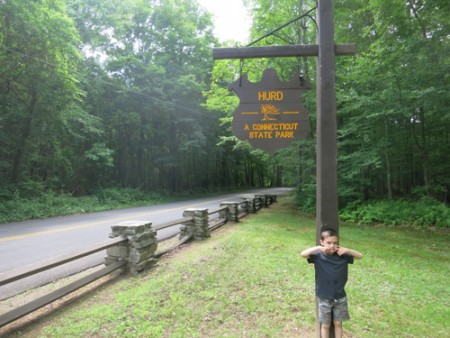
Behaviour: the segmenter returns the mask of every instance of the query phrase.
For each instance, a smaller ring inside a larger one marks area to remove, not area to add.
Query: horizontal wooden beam
[[[39,262],[35,264],[31,267],[27,266],[20,268],[1,274],[0,275],[0,286],[25,278],[38,273],[64,264],[75,260],[92,254],[98,252],[127,241],[127,238],[119,237],[112,239],[98,245],[93,246],[93,247],[65,255],[56,257],[55,258]]]
[[[160,230],[177,225],[185,223],[191,221],[193,221],[193,217],[184,217],[173,221],[171,221],[157,225],[153,225],[152,228],[152,229],[157,231]]]
[[[295,45],[291,46],[273,46],[251,47],[213,48],[213,59],[217,60],[226,59],[237,59],[260,58],[285,57],[312,56],[318,56],[319,50],[319,45]],[[356,44],[335,44],[335,55],[352,55],[356,54]]]
[[[0,327],[5,325],[34,311],[52,302],[65,296],[70,293],[75,291],[84,286],[116,270],[125,266],[127,262],[125,261],[118,261],[76,281],[28,303],[4,314],[0,315]]]

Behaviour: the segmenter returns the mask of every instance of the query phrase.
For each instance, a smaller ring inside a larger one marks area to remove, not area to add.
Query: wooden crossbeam
[[[213,57],[215,60],[228,59],[237,59],[260,58],[283,57],[315,56],[319,56],[319,45],[294,45],[290,46],[272,46],[250,47],[217,48],[213,48]],[[356,44],[334,44],[335,55],[352,55],[356,54]]]
[[[64,264],[75,260],[92,254],[116,245],[122,242],[128,241],[127,239],[122,237],[117,237],[117,238],[109,240],[108,241],[94,246],[90,248],[60,256],[34,264],[33,266],[27,266],[16,269],[9,272],[4,273],[0,274],[0,286],[19,280]]]
[[[52,292],[4,314],[0,315],[0,327],[5,325],[34,311],[70,293],[75,291],[84,286],[126,265],[126,261],[118,261],[76,281]]]

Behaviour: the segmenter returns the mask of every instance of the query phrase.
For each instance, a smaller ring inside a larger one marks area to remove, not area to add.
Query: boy
[[[332,229],[323,229],[321,232],[320,245],[305,250],[300,254],[302,258],[307,258],[309,263],[313,263],[315,267],[315,287],[319,305],[319,318],[321,325],[321,338],[328,338],[332,319],[334,324],[336,338],[341,338],[343,333],[342,322],[350,319],[348,309],[346,294],[344,289],[348,276],[348,264],[353,264],[353,259],[360,259],[364,256],[355,250],[339,246],[339,240],[336,231]]]

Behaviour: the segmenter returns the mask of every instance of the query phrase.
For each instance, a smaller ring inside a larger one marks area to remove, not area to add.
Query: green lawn
[[[39,322],[11,335],[26,337],[246,337],[315,337],[314,292],[314,268],[298,255],[305,248],[315,244],[315,220],[296,211],[288,198],[280,198],[279,202],[235,224],[228,224],[213,233],[211,239],[201,242],[194,242],[161,259],[156,267],[144,273],[108,284],[45,316]],[[414,230],[403,228],[369,227],[341,224],[341,245],[357,249],[365,255],[351,267],[347,289],[352,320],[344,324],[345,335],[351,337],[450,337],[449,234],[444,231]]]

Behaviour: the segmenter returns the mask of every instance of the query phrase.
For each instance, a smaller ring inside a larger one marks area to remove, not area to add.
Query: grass
[[[160,260],[158,265],[144,273],[108,284],[43,317],[31,325],[14,332],[10,332],[10,336],[31,337],[252,337],[315,337],[314,290],[314,270],[298,253],[305,248],[315,244],[315,220],[298,212],[288,198],[281,198],[279,202],[236,224],[228,224],[213,233],[207,241],[192,243]],[[351,337],[449,337],[450,300],[449,271],[450,264],[449,235],[444,230],[438,231],[362,226],[341,224],[341,245],[355,248],[366,256],[351,267],[347,288],[352,319],[344,325],[345,335]]]

